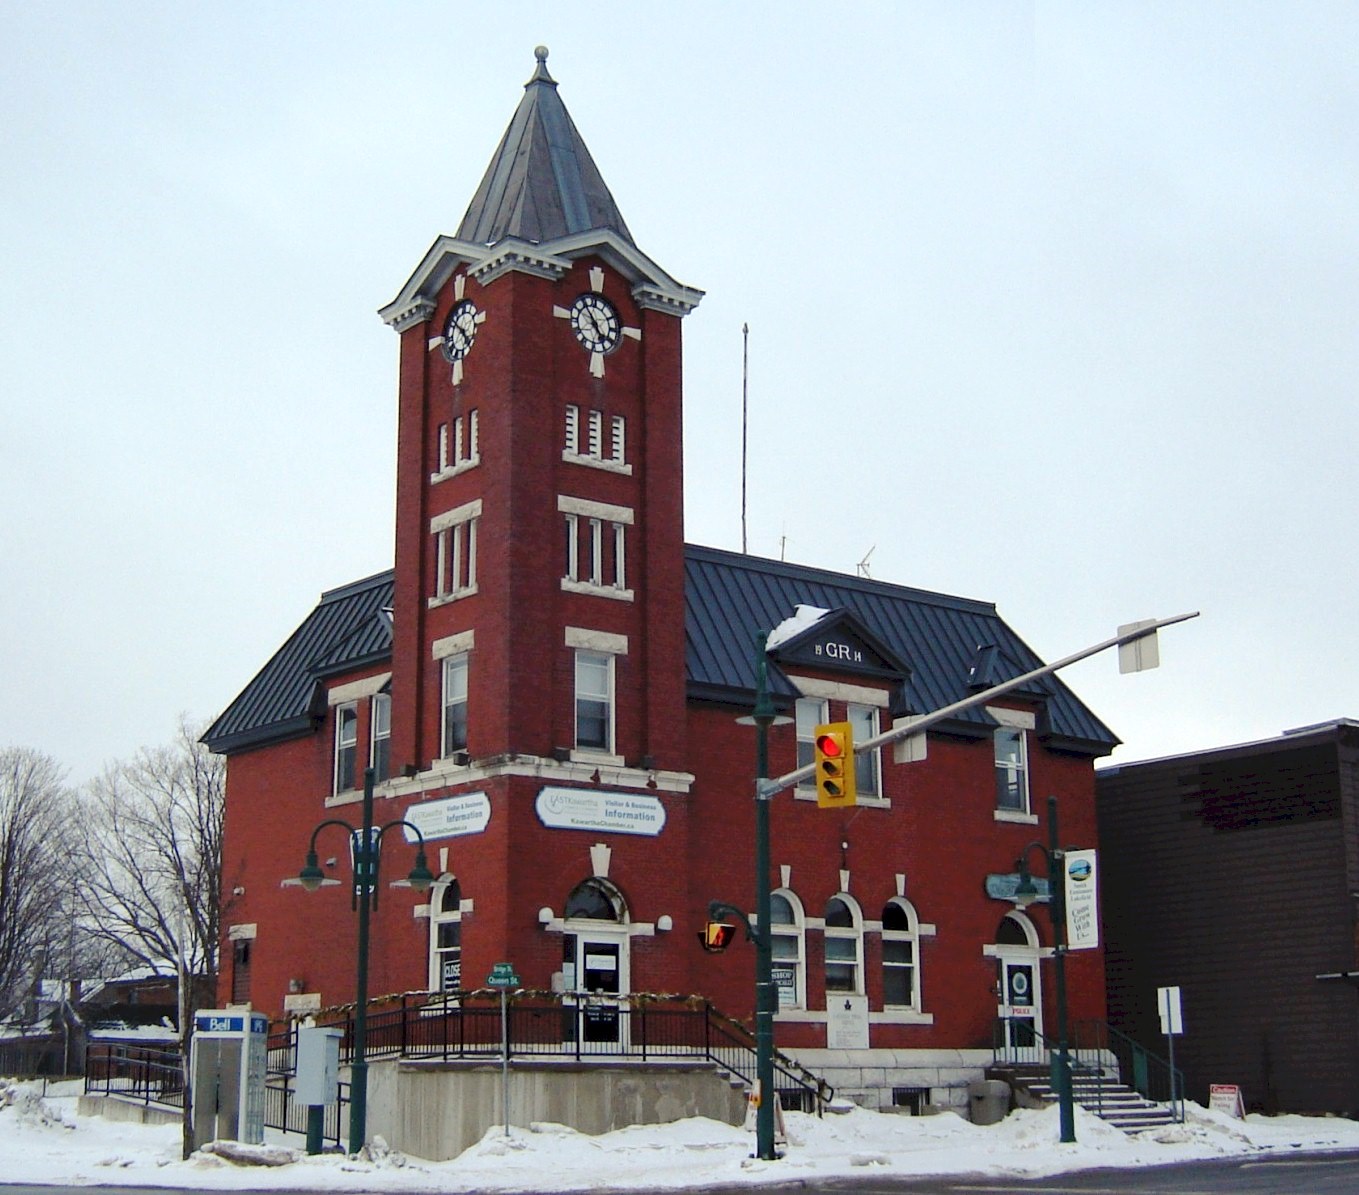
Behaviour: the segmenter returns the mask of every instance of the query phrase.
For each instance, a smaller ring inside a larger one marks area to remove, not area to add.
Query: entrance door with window
[[[1026,956],[1003,955],[1000,960],[1000,1003],[998,1014],[1002,1023],[1004,1056],[1010,1062],[1039,1062],[1044,1059],[1041,1041],[1042,1017],[1037,953]]]
[[[620,1012],[621,1001],[617,998],[627,993],[627,938],[616,934],[606,935],[583,932],[565,934],[563,938],[563,969],[567,995],[564,1003],[568,1010],[567,1037],[578,1042],[582,1050],[594,1049],[599,1052],[614,1052],[625,1043],[626,1031]]]

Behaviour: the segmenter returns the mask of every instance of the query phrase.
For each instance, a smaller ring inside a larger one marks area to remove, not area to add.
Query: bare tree
[[[214,991],[221,910],[220,889],[225,767],[222,758],[212,754],[198,741],[198,731],[183,717],[174,741],[167,746],[143,749],[131,760],[110,765],[85,791],[79,894],[85,931],[125,949],[147,966],[164,966],[183,958],[188,973],[199,977],[206,992]]]
[[[62,925],[63,913],[59,897],[70,882],[70,864],[63,846],[72,802],[61,767],[49,756],[29,748],[13,747],[0,750],[0,1017],[10,1012],[23,998],[32,980],[35,960],[46,949]]]

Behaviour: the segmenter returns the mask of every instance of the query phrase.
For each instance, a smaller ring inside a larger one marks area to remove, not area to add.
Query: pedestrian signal
[[[735,926],[728,923],[709,921],[698,935],[700,941],[705,951],[712,953],[717,953],[725,951],[732,941],[735,935]]]
[[[847,722],[818,725],[814,730],[815,780],[818,804],[822,808],[832,808],[856,805],[855,768],[851,725]]]

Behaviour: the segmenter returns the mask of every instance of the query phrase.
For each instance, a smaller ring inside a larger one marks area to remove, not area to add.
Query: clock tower
[[[539,46],[535,72],[455,235],[438,237],[381,317],[400,335],[398,460],[391,691],[391,760],[394,779],[404,775],[426,792],[467,783],[510,797],[518,777],[527,796],[549,781],[686,792],[681,365],[681,320],[702,294],[677,282],[639,249],[565,106]]]

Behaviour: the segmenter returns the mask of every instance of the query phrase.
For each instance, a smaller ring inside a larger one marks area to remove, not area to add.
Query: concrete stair
[[[1177,1124],[1171,1106],[1146,1099],[1133,1089],[1102,1073],[1081,1069],[1073,1072],[1073,1098],[1076,1103],[1107,1122],[1130,1133]],[[1048,1067],[1014,1066],[989,1068],[988,1077],[1001,1079],[1010,1084],[1019,1106],[1038,1107],[1047,1106],[1057,1102],[1057,1095],[1051,1088]]]

